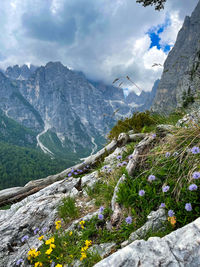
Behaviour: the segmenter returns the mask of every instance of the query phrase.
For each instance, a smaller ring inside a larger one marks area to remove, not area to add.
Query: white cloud
[[[164,10],[159,12],[155,11],[153,7],[144,8],[134,0],[47,0],[43,1],[39,0],[1,0],[0,11],[0,23],[1,27],[0,38],[0,67],[6,67],[7,65],[22,64],[26,62],[30,62],[35,65],[45,64],[49,61],[60,61],[65,65],[69,66],[73,69],[81,70],[92,79],[98,79],[110,83],[117,77],[124,77],[128,74],[143,90],[150,90],[154,81],[161,75],[161,68],[151,68],[153,63],[163,63],[166,56],[164,52],[154,47],[149,50],[150,42],[150,38],[146,33],[150,28],[155,27],[165,22],[166,17],[170,17],[171,25],[167,27],[161,35],[161,45],[170,44],[174,44],[177,33],[183,21],[185,14],[190,15],[198,0],[180,0],[168,0]],[[131,88],[135,90],[135,86],[127,85]]]

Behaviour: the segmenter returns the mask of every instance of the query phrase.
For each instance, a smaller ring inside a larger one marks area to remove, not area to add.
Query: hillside
[[[30,182],[23,188],[6,189],[0,192],[0,205],[8,203],[16,197],[19,202],[12,205],[10,209],[0,211],[0,232],[2,240],[0,247],[0,261],[3,266],[15,266],[16,264],[24,266],[48,266],[53,262],[58,266],[118,266],[134,266],[140,264],[152,264],[156,262],[162,262],[163,266],[170,262],[176,266],[198,266],[200,262],[199,256],[200,250],[198,242],[200,227],[200,196],[199,192],[200,182],[200,169],[199,160],[200,155],[199,128],[196,123],[199,119],[199,111],[186,116],[175,125],[155,125],[154,131],[150,133],[122,134],[96,154],[88,158],[85,162],[67,169],[59,174],[35,181]],[[9,245],[9,254],[4,254]],[[158,238],[148,239],[153,236]]]

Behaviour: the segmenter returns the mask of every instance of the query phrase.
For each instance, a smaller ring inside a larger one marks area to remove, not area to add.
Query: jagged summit
[[[183,92],[188,92],[189,87],[193,94],[196,95],[199,85],[199,75],[197,75],[200,69],[200,1],[197,5],[190,18],[187,16],[181,29],[178,34],[176,42],[173,48],[170,52],[164,64],[164,69],[154,102],[153,106],[153,110],[160,112],[168,112],[172,111],[176,107],[182,105],[182,100]]]

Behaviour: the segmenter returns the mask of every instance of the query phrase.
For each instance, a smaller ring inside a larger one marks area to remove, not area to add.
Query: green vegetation
[[[58,214],[65,222],[66,223],[71,220],[77,218],[78,218],[79,214],[79,210],[76,206],[75,201],[73,198],[69,197],[62,199],[62,203],[59,205],[58,210]]]
[[[182,99],[183,103],[182,104],[183,108],[187,108],[188,106],[189,105],[193,103],[194,103],[194,97],[192,93],[191,92],[191,88],[189,87],[187,92],[185,91],[183,92]]]
[[[21,186],[25,185],[28,181],[41,178],[46,177],[51,174],[54,174],[60,172],[70,166],[71,166],[71,162],[65,160],[59,159],[52,159],[47,155],[34,149],[28,148],[12,145],[6,143],[0,142],[0,189],[2,189],[17,186]]]
[[[125,132],[132,130],[136,133],[143,132],[141,133],[150,132],[154,130],[155,130],[156,125],[161,124],[170,124],[174,125],[179,119],[183,117],[184,112],[180,110],[179,112],[178,110],[174,112],[167,116],[159,115],[161,114],[152,113],[148,111],[144,112],[137,112],[132,115],[132,117],[123,119],[118,121],[116,125],[112,128],[108,136],[109,139],[112,139],[117,138],[120,133]]]

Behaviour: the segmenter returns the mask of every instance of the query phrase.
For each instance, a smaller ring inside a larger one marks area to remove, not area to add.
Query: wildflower
[[[128,158],[129,160],[133,158],[133,155],[129,155]]]
[[[72,175],[72,173],[70,173],[69,172],[68,177],[71,177]]]
[[[124,161],[122,162],[122,166],[124,166],[128,164],[126,163],[128,162]]]
[[[74,171],[74,169],[72,167],[71,173],[75,172]]]
[[[47,227],[43,227],[42,229],[42,233],[45,234],[48,230],[48,228]]]
[[[74,175],[78,175],[78,173],[76,172],[74,172]]]
[[[50,255],[52,252],[53,251],[51,247],[45,252],[45,254]]]
[[[86,253],[84,252],[82,252],[81,255],[80,261],[84,260],[83,259],[87,257]]]
[[[99,212],[102,213],[103,213],[104,209],[105,209],[102,205],[99,209]]]
[[[107,173],[111,173],[112,171],[111,167],[110,169],[107,170]]]
[[[31,259],[32,256],[34,258],[41,254],[41,252],[40,251],[36,251],[36,249],[30,249],[28,252],[28,257],[29,255]]]
[[[24,242],[30,238],[28,237],[30,236],[26,235],[22,237],[21,240],[23,242]]]
[[[170,157],[171,153],[170,152],[166,152],[165,157]]]
[[[160,207],[163,208],[165,208],[165,203],[161,203]]]
[[[148,180],[148,181],[152,181],[156,179],[157,178],[153,175],[149,175]]]
[[[120,159],[122,159],[122,157],[123,156],[119,155],[117,157],[118,161]]]
[[[108,167],[106,164],[103,168],[103,169],[107,169]]]
[[[169,191],[170,187],[171,186],[164,186],[162,189],[162,190],[164,193]]]
[[[79,223],[82,229],[84,229],[84,227],[85,221],[82,221]]]
[[[86,239],[85,244],[88,248],[92,243],[92,241],[90,240],[87,240]]]
[[[193,178],[195,179],[199,179],[200,177],[200,172],[194,172],[192,175]]]
[[[54,237],[51,238],[47,240],[46,240],[45,244],[48,245],[54,243],[55,241]]]
[[[185,205],[185,209],[188,211],[192,211],[192,207],[191,203],[186,203]]]
[[[40,240],[41,241],[44,237],[44,235],[43,235],[39,237],[38,236],[38,240]]]
[[[60,264],[58,264],[54,267],[62,267],[62,265]]]
[[[71,230],[69,234],[71,236],[73,233]]]
[[[174,212],[173,210],[169,210],[168,212],[168,216],[171,217],[173,217],[175,213]]]
[[[61,221],[57,221],[55,223],[57,231],[61,226]]]
[[[132,222],[132,217],[130,216],[128,216],[125,220],[127,224],[131,224]]]
[[[123,164],[119,163],[118,162],[117,167],[122,167],[122,165]]]
[[[35,236],[39,231],[39,228],[36,228],[34,231]]]
[[[195,154],[199,154],[200,152],[200,151],[199,147],[194,146],[191,150],[192,153]]]
[[[139,192],[139,196],[144,196],[145,195],[145,191],[144,190],[140,190]]]
[[[99,214],[98,217],[99,220],[103,220],[104,218],[103,214]]]
[[[24,262],[23,259],[19,259],[18,261],[17,259],[16,265],[18,266],[22,265],[20,264]]]
[[[50,244],[50,248],[55,248],[57,246],[54,244]]]
[[[156,136],[156,134],[152,134],[152,137],[155,138]]]
[[[90,168],[90,166],[88,165],[85,167]]]
[[[194,191],[198,189],[196,188],[198,188],[196,184],[192,184],[187,188],[191,191]]]
[[[172,216],[173,217],[168,217],[168,220],[174,228],[175,225],[176,223],[176,217]]]
[[[42,267],[43,266],[42,262],[36,262],[34,266],[35,267]]]

